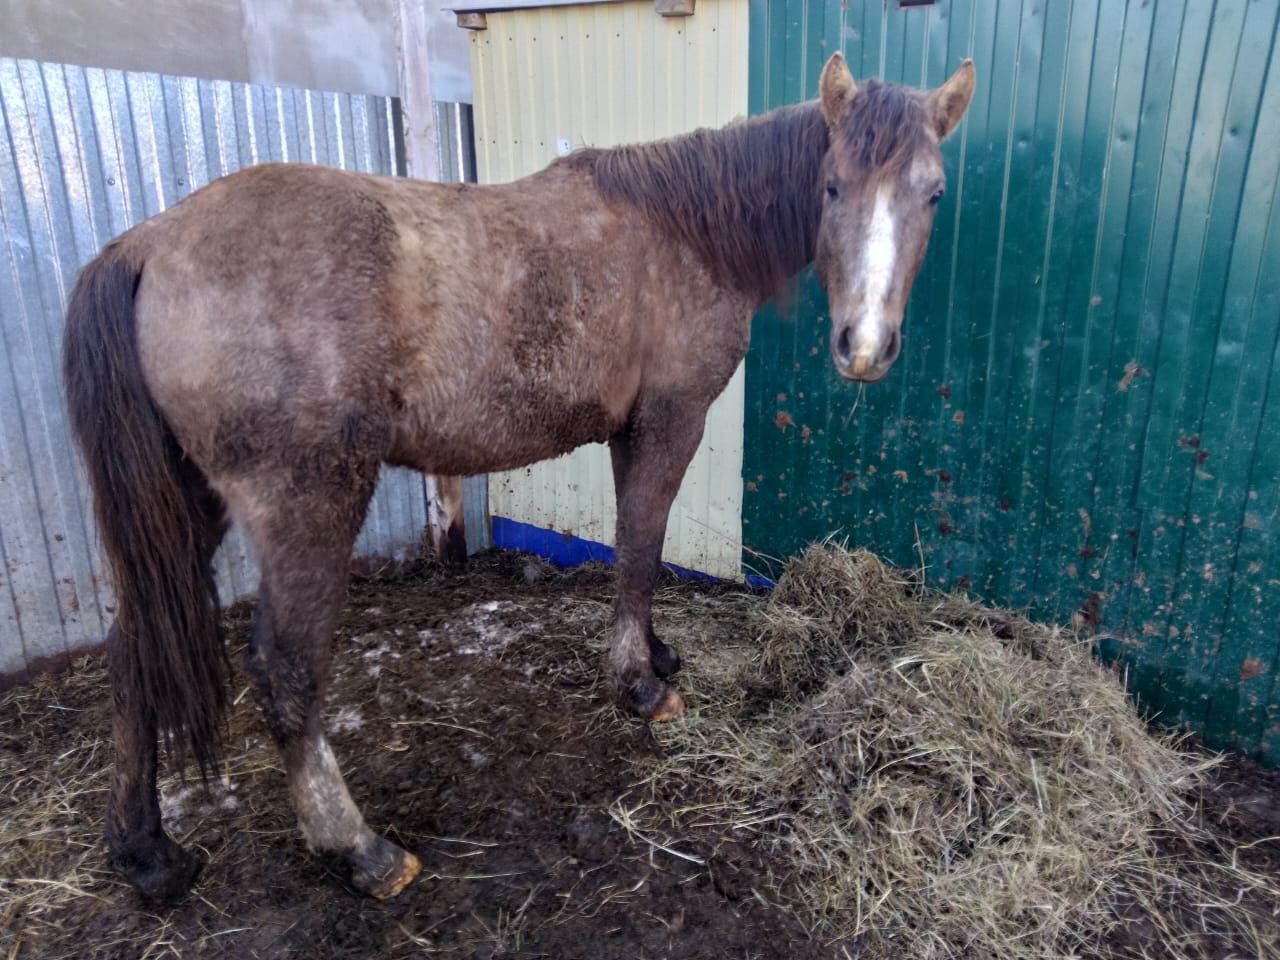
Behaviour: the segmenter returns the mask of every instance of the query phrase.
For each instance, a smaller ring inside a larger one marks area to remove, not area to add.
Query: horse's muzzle
[[[901,336],[897,327],[892,328],[886,341],[871,349],[854,349],[852,328],[846,325],[833,332],[831,347],[833,361],[840,375],[847,379],[865,383],[874,383],[884,379],[900,353],[901,345]]]

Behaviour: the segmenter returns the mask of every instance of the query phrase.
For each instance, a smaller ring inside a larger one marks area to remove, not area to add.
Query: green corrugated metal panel
[[[980,83],[963,128],[943,147],[950,185],[908,313],[903,355],[887,382],[860,391],[838,379],[828,358],[826,300],[810,273],[756,319],[748,362],[744,529],[746,567],[758,573],[808,541],[835,532],[905,564],[927,564],[932,580],[1113,636],[1100,650],[1128,667],[1134,692],[1168,722],[1203,732],[1210,743],[1280,762],[1280,232],[1280,63],[1276,42],[1280,0],[1074,0],[940,0],[934,5],[899,8],[897,2],[752,1],[750,94],[753,113],[815,95],[820,65],[841,48],[858,76],[934,87],[967,55],[975,59]]]

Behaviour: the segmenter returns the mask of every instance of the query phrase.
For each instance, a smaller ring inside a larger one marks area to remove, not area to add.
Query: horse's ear
[[[820,79],[820,108],[829,128],[833,130],[838,128],[848,112],[856,93],[856,85],[843,56],[840,52],[835,52],[829,59],[823,69]]]
[[[971,100],[976,84],[976,73],[972,60],[966,58],[948,80],[939,87],[930,92],[928,96],[928,105],[938,140],[943,140],[951,134],[962,118]]]

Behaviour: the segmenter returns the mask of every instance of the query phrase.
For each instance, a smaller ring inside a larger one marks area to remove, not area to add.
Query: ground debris
[[[656,627],[686,662],[679,682],[691,709],[683,722],[651,728],[616,711],[602,669],[615,580],[600,566],[566,572],[517,554],[485,554],[462,571],[434,565],[352,585],[335,644],[335,684],[326,715],[336,752],[369,822],[424,858],[424,877],[385,905],[359,897],[298,838],[280,766],[240,670],[233,678],[233,714],[221,778],[208,793],[169,769],[161,780],[169,826],[182,843],[205,849],[211,860],[192,898],[170,910],[145,909],[107,867],[99,839],[110,772],[108,693],[100,657],[0,696],[0,957],[79,960],[172,957],[278,958],[547,957],[557,960],[1007,957],[1212,958],[1278,956],[1275,878],[1280,875],[1279,775],[1239,762],[1224,767],[1148,733],[1076,636],[922,588],[916,573],[896,571],[869,555],[823,546],[795,560],[771,597],[719,585],[663,579],[655,604]],[[236,663],[249,631],[249,604],[226,614]]]

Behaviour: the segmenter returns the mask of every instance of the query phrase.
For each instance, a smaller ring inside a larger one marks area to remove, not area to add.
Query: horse
[[[854,78],[837,53],[823,66],[818,99],[655,143],[578,151],[515,183],[487,186],[441,184],[284,164],[256,166],[219,179],[111,241],[78,277],[66,316],[62,370],[72,426],[86,469],[118,606],[107,640],[115,759],[105,830],[109,863],[149,901],[176,901],[195,883],[205,860],[171,840],[162,827],[156,784],[160,740],[180,767],[191,759],[205,777],[215,769],[224,723],[229,668],[210,561],[233,519],[244,526],[263,568],[246,664],[265,723],[283,758],[290,798],[309,848],[335,856],[358,890],[381,899],[398,894],[422,869],[418,858],[369,828],[347,788],[321,722],[333,631],[349,573],[351,552],[382,463],[453,477],[511,469],[597,441],[609,444],[617,497],[618,589],[608,659],[620,704],[651,722],[676,718],[684,705],[670,680],[681,660],[652,630],[651,605],[669,509],[703,433],[705,414],[746,354],[751,316],[810,262],[830,297],[831,358],[843,378],[870,383],[882,379],[900,353],[902,316],[945,185],[939,144],[958,126],[973,93],[976,72],[968,59],[940,87],[927,91]]]

